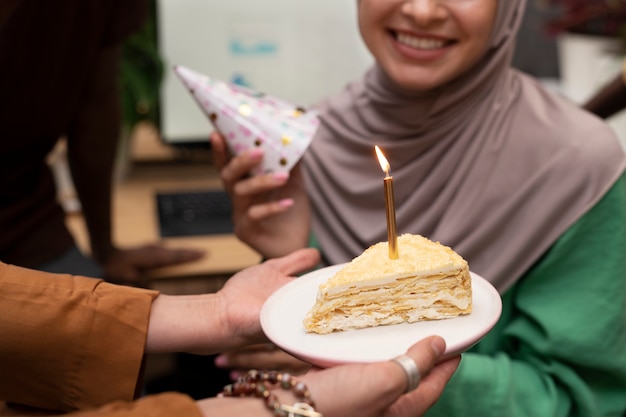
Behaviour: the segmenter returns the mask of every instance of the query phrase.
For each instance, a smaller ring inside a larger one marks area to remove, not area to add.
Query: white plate
[[[445,339],[447,346],[444,358],[459,354],[472,346],[488,333],[499,319],[502,309],[501,298],[493,286],[479,275],[472,273],[473,312],[468,315],[449,319],[373,327],[364,329],[351,330],[322,335],[305,332],[302,322],[306,314],[314,304],[319,286],[344,265],[340,264],[314,271],[303,276],[282,287],[268,298],[261,311],[261,325],[268,338],[280,348],[300,359],[321,367],[327,367],[345,363],[368,362],[387,360],[404,353],[412,345],[422,339],[431,335],[439,335]]]

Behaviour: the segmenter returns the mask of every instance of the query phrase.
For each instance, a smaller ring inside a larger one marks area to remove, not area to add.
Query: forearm
[[[228,326],[228,321],[224,314],[226,309],[222,307],[220,295],[216,294],[208,294],[184,296],[169,296],[163,294],[156,298],[152,305],[146,344],[146,353],[183,352],[201,354],[211,354],[237,347],[243,343]]]
[[[120,125],[120,107],[117,81],[119,53],[118,48],[111,48],[102,52],[95,70],[84,94],[80,109],[71,129],[68,133],[68,157],[74,183],[78,194],[89,233],[91,248],[94,257],[100,261],[104,261],[113,249],[111,230],[112,181],[113,171],[118,145]]]
[[[243,270],[232,276],[217,293],[183,296],[160,295],[152,305],[146,348],[147,352],[158,352],[179,351],[210,354],[237,348],[247,344],[258,343],[267,340],[262,331],[259,318],[264,304],[269,296],[282,286],[294,280],[293,276],[314,267],[319,261],[319,253],[309,248],[291,254],[283,258],[269,260],[263,263]]]

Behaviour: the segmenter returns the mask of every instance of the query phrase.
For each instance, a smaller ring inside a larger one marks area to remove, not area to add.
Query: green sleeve
[[[438,402],[426,415],[446,417],[565,417],[622,417],[626,407],[626,182],[623,176],[599,203],[573,225],[503,298],[503,314],[497,326],[471,351],[464,354],[461,364]]]

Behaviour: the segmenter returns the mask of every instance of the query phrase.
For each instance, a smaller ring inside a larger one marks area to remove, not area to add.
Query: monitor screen
[[[343,87],[347,82],[359,77],[373,61],[359,35],[355,1],[342,0],[158,0],[158,43],[166,69],[160,95],[160,133],[164,141],[171,144],[184,143],[208,143],[208,135],[214,128],[172,70],[173,65],[182,65],[215,79],[238,84],[291,101],[298,105],[308,106]]]

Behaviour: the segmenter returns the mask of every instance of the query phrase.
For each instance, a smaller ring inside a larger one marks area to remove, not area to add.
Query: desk
[[[187,237],[161,238],[159,234],[155,195],[156,191],[175,191],[214,188],[220,188],[221,184],[214,168],[208,162],[183,162],[174,160],[164,161],[135,163],[129,170],[124,179],[118,181],[115,187],[113,197],[113,239],[116,244],[123,247],[138,245],[160,241],[166,246],[198,248],[206,251],[207,255],[200,260],[184,264],[155,269],[146,273],[149,286],[167,293],[179,294],[184,293],[206,292],[214,289],[199,284],[198,278],[214,277],[219,278],[227,277],[242,269],[260,262],[261,256],[239,240],[233,235],[214,235]],[[88,241],[81,214],[69,214],[68,225],[82,248],[88,248]]]

